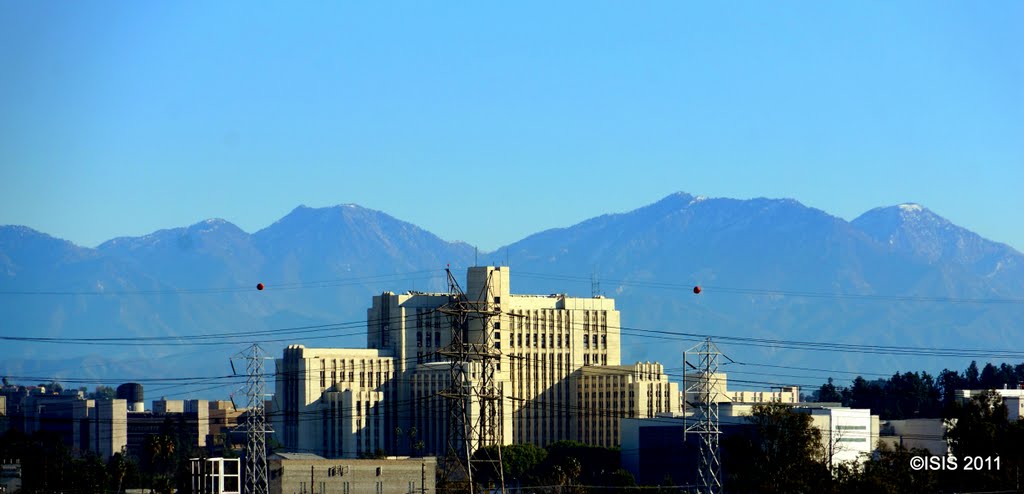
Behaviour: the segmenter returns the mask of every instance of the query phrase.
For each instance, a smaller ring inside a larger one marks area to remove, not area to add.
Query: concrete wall
[[[122,399],[98,400],[93,412],[96,416],[89,421],[93,424],[92,445],[90,449],[97,453],[103,460],[107,460],[115,453],[121,452],[127,445],[127,401]]]
[[[270,494],[281,494],[310,493],[311,489],[317,493],[325,492],[343,494],[400,494],[419,493],[424,481],[427,493],[436,493],[436,458],[431,457],[423,458],[365,460],[353,459],[283,459],[273,456],[269,460]]]
[[[949,451],[949,446],[944,437],[946,430],[943,419],[917,419],[895,420],[886,421],[885,425],[887,436],[883,436],[891,447],[901,445],[908,449],[919,448],[928,450],[932,455],[946,455]]]

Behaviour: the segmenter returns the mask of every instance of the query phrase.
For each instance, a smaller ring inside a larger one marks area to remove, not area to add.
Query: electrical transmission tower
[[[247,351],[241,352],[235,357],[246,361],[246,373],[247,377],[246,392],[248,399],[245,428],[247,438],[244,463],[243,494],[265,494],[269,493],[268,472],[265,438],[268,431],[265,414],[265,401],[266,397],[264,379],[264,362],[267,358],[259,345],[254,343]]]
[[[443,467],[443,480],[450,490],[464,485],[465,492],[473,493],[473,477],[483,463],[491,464],[498,475],[502,493],[504,490],[503,472],[501,460],[502,426],[501,405],[502,397],[497,385],[497,366],[502,355],[494,346],[492,318],[502,314],[496,303],[492,304],[490,271],[477,300],[470,300],[453,276],[449,267],[446,271],[448,282],[448,302],[437,310],[447,316],[451,331],[451,344],[439,353],[450,361],[450,387],[440,394],[447,399],[449,413],[448,422],[448,454]],[[489,445],[498,445],[498,458],[474,458],[474,452]]]
[[[700,446],[699,451],[700,459],[699,464],[700,492],[704,494],[717,494],[722,492],[719,440],[720,433],[718,400],[721,390],[718,370],[719,360],[722,355],[709,336],[705,341],[684,352],[684,363],[690,375],[684,375],[685,389],[684,396],[687,404],[693,408],[692,422],[685,427],[685,433],[694,433],[699,436]]]

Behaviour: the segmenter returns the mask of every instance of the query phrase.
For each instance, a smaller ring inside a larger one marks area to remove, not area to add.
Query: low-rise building
[[[229,447],[238,448],[244,444],[245,438],[244,430],[238,430],[238,426],[244,423],[246,410],[238,410],[231,401],[218,400],[209,402],[209,411],[208,415],[209,427],[206,443],[212,454],[224,454],[224,448]]]
[[[86,400],[81,391],[70,390],[60,394],[29,394],[21,403],[20,410],[21,414],[15,426],[27,434],[43,431],[56,433],[65,445],[73,450],[94,452],[105,460],[115,453],[120,452],[126,444],[126,424],[127,404],[125,400]]]
[[[436,492],[435,480],[437,464],[436,457],[413,458],[405,457],[393,457],[378,459],[326,459],[318,455],[306,453],[276,453],[268,457],[269,473],[269,493],[274,494],[287,494],[305,492],[329,492],[343,494],[404,494],[425,492],[430,493]]]
[[[955,390],[955,398],[962,403],[966,402],[984,392],[993,392],[1002,398],[1004,406],[1006,405],[1008,413],[1007,419],[1012,422],[1024,417],[1024,389],[1018,388],[1012,389],[990,389],[992,390],[977,389]]]
[[[170,400],[162,399],[153,401],[152,411],[127,413],[127,451],[139,459],[145,455],[145,443],[148,437],[161,435],[184,436],[189,446],[193,448],[206,447],[210,429],[208,400]]]
[[[18,492],[21,488],[22,471],[20,461],[16,459],[0,459],[0,494],[5,494]]]
[[[950,451],[949,445],[945,437],[947,430],[947,425],[943,419],[939,418],[890,420],[881,423],[879,441],[893,448],[901,446],[907,449],[926,449],[933,455],[946,456]]]
[[[620,444],[620,419],[654,417],[663,414],[679,414],[678,384],[669,382],[661,363],[642,362],[631,365],[599,366],[586,366],[578,369],[573,377],[576,387],[576,395],[570,402],[570,409],[574,412],[563,414],[575,423],[572,439],[589,444],[607,447],[614,447]]]
[[[191,458],[192,494],[240,494],[242,473],[239,459],[233,458],[213,457],[215,458]]]
[[[777,403],[796,404],[800,402],[800,388],[796,386],[783,386],[767,390],[728,390],[728,375],[720,372],[712,375],[710,379],[710,392],[711,400],[717,403],[742,403],[746,404],[767,403]],[[703,378],[701,374],[689,373],[684,375],[684,379],[680,394],[680,399],[683,403],[683,408],[686,409],[686,403],[694,403],[702,400],[694,390],[697,382]]]

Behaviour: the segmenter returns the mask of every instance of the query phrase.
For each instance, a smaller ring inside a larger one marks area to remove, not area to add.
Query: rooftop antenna
[[[600,295],[601,295],[600,284],[597,274],[597,270],[595,266],[592,272],[591,281],[591,297],[595,298]]]

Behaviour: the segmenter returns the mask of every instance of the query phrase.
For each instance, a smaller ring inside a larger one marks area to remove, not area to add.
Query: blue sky
[[[411,221],[449,240],[464,240],[489,250],[537,231],[648,204],[674,191],[725,197],[789,197],[849,220],[875,206],[918,202],[960,225],[1024,251],[1024,56],[1024,2],[736,2],[727,4],[587,2],[475,4],[301,2],[297,5],[226,2],[0,2],[0,224],[23,224],[85,246],[220,216],[251,232],[269,225],[301,203],[314,207],[354,202]]]

